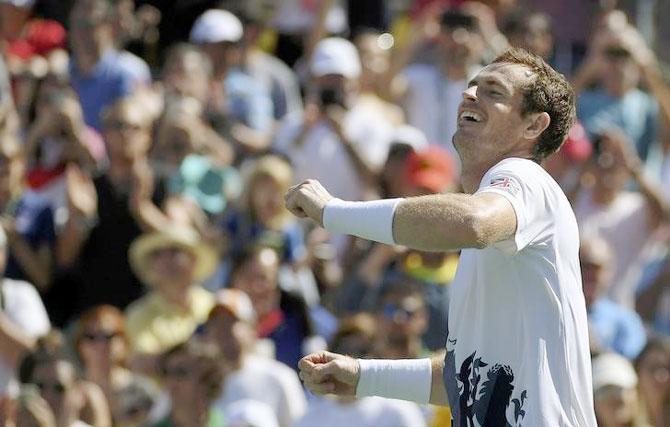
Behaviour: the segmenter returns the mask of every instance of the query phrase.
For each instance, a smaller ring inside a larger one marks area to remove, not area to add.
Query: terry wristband
[[[356,391],[356,397],[374,396],[411,401],[421,404],[429,404],[432,381],[432,367],[430,358],[422,359],[395,360],[365,359],[358,359],[360,370],[360,376]]]
[[[333,232],[351,235],[391,245],[395,243],[393,236],[393,219],[396,207],[402,199],[388,199],[364,202],[352,202],[340,200],[335,198],[328,202],[324,210],[323,217],[324,228]]]

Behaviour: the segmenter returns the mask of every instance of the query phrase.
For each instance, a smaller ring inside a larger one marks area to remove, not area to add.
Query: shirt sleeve
[[[539,166],[526,164],[529,160],[518,159],[495,166],[483,178],[479,189],[476,194],[483,193],[494,193],[505,197],[513,207],[516,216],[517,224],[515,233],[512,238],[498,242],[493,246],[506,253],[513,254],[523,250],[527,247],[541,242],[547,237],[548,231],[552,229],[554,220],[549,204],[544,183],[549,177],[542,174],[535,170]]]

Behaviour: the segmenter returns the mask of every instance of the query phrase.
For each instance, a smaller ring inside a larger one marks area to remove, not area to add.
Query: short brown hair
[[[531,113],[547,112],[550,117],[550,124],[540,136],[533,153],[536,161],[541,161],[558,150],[566,138],[575,118],[575,94],[570,84],[563,75],[559,73],[550,66],[539,56],[518,48],[511,48],[496,58],[492,63],[508,63],[526,66],[535,74],[535,78],[523,90],[522,116]]]

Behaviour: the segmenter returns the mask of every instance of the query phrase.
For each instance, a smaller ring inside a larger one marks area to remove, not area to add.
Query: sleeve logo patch
[[[491,180],[489,186],[490,187],[503,189],[509,192],[514,195],[518,193],[519,189],[519,184],[512,179],[508,177],[499,177]]]

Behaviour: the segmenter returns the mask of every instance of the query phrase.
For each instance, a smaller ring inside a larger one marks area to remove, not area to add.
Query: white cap
[[[627,359],[620,355],[615,353],[606,353],[600,355],[593,359],[592,364],[593,386],[594,392],[604,386],[613,385],[628,389],[635,387],[638,380],[637,375],[631,363]]]
[[[215,303],[211,311],[212,312],[217,309],[222,308],[227,310],[239,320],[252,324],[256,322],[256,315],[251,301],[247,294],[240,290],[236,289],[220,289],[215,295]]]
[[[429,143],[426,136],[422,131],[415,127],[407,125],[401,125],[396,127],[393,133],[392,143],[401,144],[405,144],[411,146],[416,152],[428,147]]]
[[[268,404],[258,401],[247,399],[232,402],[224,410],[226,425],[232,427],[242,426],[247,427],[278,427],[278,423],[276,415],[272,409]]]
[[[330,74],[334,74],[341,75],[348,78],[356,78],[360,76],[361,72],[361,65],[359,55],[355,46],[347,40],[342,38],[333,37],[321,40],[316,46],[310,66],[310,70],[313,75],[318,77]]]
[[[190,41],[194,43],[205,43],[236,42],[242,39],[243,32],[243,27],[241,21],[233,14],[225,10],[216,9],[212,9],[203,13],[194,23],[190,35]]]

